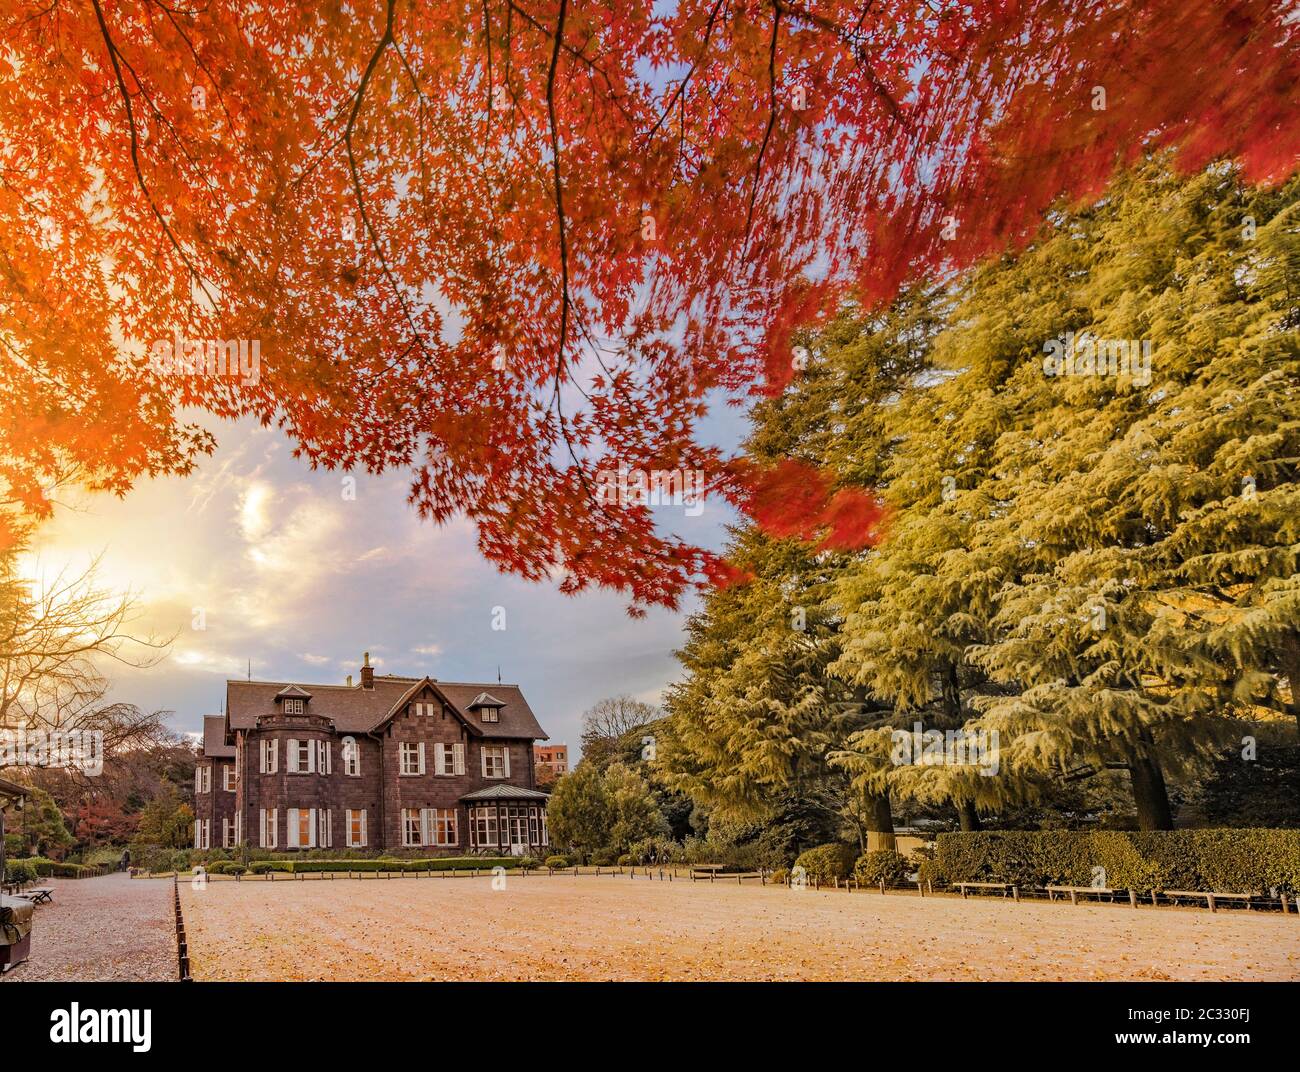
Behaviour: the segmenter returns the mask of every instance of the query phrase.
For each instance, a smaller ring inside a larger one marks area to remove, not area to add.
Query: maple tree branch
[[[139,150],[139,138],[130,96],[123,78],[119,51],[113,40],[100,4],[99,0],[91,0],[101,34],[105,43],[112,66],[120,95],[126,109],[130,139],[130,153],[135,177],[148,205],[167,237],[189,271],[198,281],[205,295],[215,307],[215,302],[202,275],[198,272],[156,204],[142,173]]]
[[[779,0],[773,6],[774,14],[772,32],[770,41],[768,70],[769,82],[769,114],[765,132],[757,155],[749,201],[742,245],[742,249],[747,245],[751,229],[762,172],[762,164],[776,121],[777,106],[776,95],[776,62],[778,39],[782,9]]]
[[[648,142],[671,113],[679,98],[684,92],[688,83],[702,61],[707,50],[717,17],[726,0],[718,0],[707,19],[701,49],[660,115],[644,137],[644,142]]]

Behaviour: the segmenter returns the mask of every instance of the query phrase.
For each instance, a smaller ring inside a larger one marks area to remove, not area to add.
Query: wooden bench
[[[1056,894],[1068,894],[1072,904],[1078,904],[1078,894],[1107,895],[1113,896],[1116,891],[1108,887],[1049,885],[1046,888],[1048,892],[1050,901],[1054,901]]]
[[[1180,898],[1205,899],[1211,912],[1217,911],[1216,902],[1220,900],[1231,900],[1244,901],[1248,910],[1250,910],[1252,898],[1256,895],[1247,893],[1227,893],[1211,891],[1195,891],[1161,890],[1162,895],[1176,900]]]
[[[962,898],[967,899],[967,889],[990,889],[1001,890],[1004,897],[1009,894],[1018,902],[1020,898],[1018,888],[1014,883],[994,882],[958,882],[957,885],[961,893]]]

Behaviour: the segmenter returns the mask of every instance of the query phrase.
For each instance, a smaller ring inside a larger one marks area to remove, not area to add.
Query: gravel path
[[[78,880],[42,880],[42,884],[54,887],[53,902],[36,908],[30,960],[0,977],[4,983],[23,981],[174,981],[178,976],[171,880],[133,880],[123,873],[103,877]]]
[[[1004,902],[1001,898],[961,899],[629,880],[624,878],[510,877],[504,890],[493,890],[489,878],[303,881],[211,881],[205,890],[181,889],[194,976],[201,980],[438,979],[517,980],[1300,980],[1300,918],[1278,914]]]

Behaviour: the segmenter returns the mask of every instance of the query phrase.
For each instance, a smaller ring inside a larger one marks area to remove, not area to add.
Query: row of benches
[[[1246,893],[1229,893],[1214,891],[1161,890],[1150,892],[1152,906],[1159,904],[1158,898],[1162,896],[1176,902],[1183,899],[1204,900],[1211,912],[1217,911],[1217,903],[1221,901],[1237,901],[1244,902],[1248,911],[1257,895]],[[1124,891],[1107,887],[1089,886],[1047,885],[1045,889],[1050,901],[1055,901],[1058,895],[1069,897],[1072,904],[1077,904],[1080,895],[1113,896],[1118,893],[1127,893],[1131,905],[1136,908],[1138,904],[1138,896],[1135,890]],[[968,895],[968,890],[981,889],[997,890],[1020,901],[1020,887],[1013,883],[997,882],[955,882],[964,900]],[[1284,892],[1280,897],[1283,914],[1288,911],[1288,899]],[[1300,902],[1297,902],[1297,912],[1300,912]]]

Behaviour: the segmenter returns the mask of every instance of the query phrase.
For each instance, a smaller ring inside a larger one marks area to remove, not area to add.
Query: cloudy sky
[[[399,472],[380,478],[357,476],[354,500],[345,495],[342,474],[312,471],[291,456],[291,444],[275,430],[245,422],[216,426],[220,447],[190,478],[144,481],[122,501],[110,496],[75,496],[41,532],[26,567],[32,577],[84,566],[98,554],[100,583],[135,593],[139,614],[132,632],[174,637],[167,658],[147,671],[112,666],[113,698],[175,713],[172,724],[178,732],[195,731],[204,715],[219,711],[227,677],[246,677],[250,659],[253,679],[340,683],[358,671],[365,650],[380,673],[421,674],[457,681],[506,681],[520,684],[550,737],[576,746],[582,711],[604,696],[626,693],[654,703],[680,670],[671,653],[681,642],[683,617],[698,604],[691,596],[680,612],[652,611],[643,619],[628,618],[624,597],[600,591],[566,598],[551,585],[532,584],[501,574],[477,552],[472,526],[462,520],[442,528],[420,521],[406,503],[406,480]],[[659,507],[663,525],[698,543],[718,548],[732,515],[726,505],[709,500],[699,517],[687,517],[683,507]],[[732,410],[713,421],[713,440],[735,443],[742,421]],[[504,630],[493,630],[494,608],[504,608]]]

